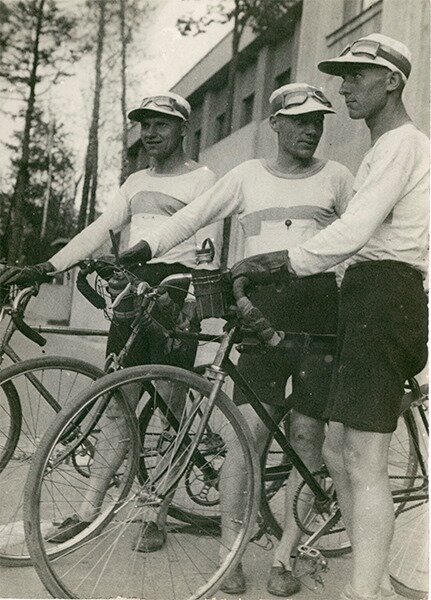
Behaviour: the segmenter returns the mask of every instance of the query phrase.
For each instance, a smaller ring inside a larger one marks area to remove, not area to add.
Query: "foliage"
[[[8,258],[9,262],[21,260],[28,220],[27,199],[31,177],[31,168],[30,163],[33,152],[31,134],[33,124],[38,115],[37,101],[40,94],[48,90],[63,77],[70,74],[70,65],[78,58],[78,54],[74,51],[72,42],[78,21],[76,17],[72,17],[60,12],[54,0],[11,0],[7,3],[2,3],[3,18],[0,28],[0,46],[2,50],[0,58],[0,73],[1,91],[11,92],[23,98],[23,108],[19,113],[23,120],[19,149],[16,158],[16,175],[11,202],[8,223]]]
[[[262,33],[272,26],[290,10],[294,5],[298,3],[298,0],[213,0],[206,3],[206,12],[200,15],[190,14],[182,17],[177,20],[177,26],[180,32],[184,35],[190,34],[195,35],[205,32],[208,26],[214,23],[226,23],[236,18],[238,23],[239,30],[242,31],[246,25],[250,26],[255,33]],[[200,9],[203,3],[199,0]]]
[[[75,212],[74,207],[75,185],[74,179],[75,167],[75,156],[68,143],[68,136],[64,130],[64,125],[57,120],[48,121],[40,110],[35,109],[31,123],[29,151],[29,177],[25,201],[23,205],[24,227],[23,253],[27,262],[31,263],[47,259],[52,253],[51,244],[57,237],[71,237],[75,224]],[[18,132],[13,143],[7,145],[12,154],[12,171],[16,176],[19,166],[23,133]],[[44,206],[47,210],[46,228],[43,238],[41,234]],[[48,172],[50,181],[48,186],[47,182]],[[0,231],[4,236],[7,231]]]
[[[0,50],[0,93],[13,91],[24,99],[28,97],[28,89],[35,47],[35,33],[37,18],[38,2],[34,0],[9,0],[7,4],[3,2],[3,11],[0,4]],[[57,83],[61,77],[72,75],[71,65],[78,59],[80,55],[73,42],[78,22],[76,18],[62,14],[53,0],[46,0],[45,4],[38,51],[37,80],[39,94],[45,93],[49,85]]]

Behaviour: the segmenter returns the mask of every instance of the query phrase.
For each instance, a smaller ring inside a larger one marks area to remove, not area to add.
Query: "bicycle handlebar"
[[[13,302],[12,306],[11,315],[12,321],[17,329],[26,337],[35,343],[42,347],[48,342],[44,337],[25,322],[23,317],[24,311],[31,297],[37,295],[38,291],[38,286],[33,286],[31,287],[23,288],[17,295]]]
[[[99,309],[103,309],[106,308],[106,302],[104,298],[88,283],[87,277],[94,269],[89,270],[88,266],[78,272],[76,285],[81,294],[94,306]]]

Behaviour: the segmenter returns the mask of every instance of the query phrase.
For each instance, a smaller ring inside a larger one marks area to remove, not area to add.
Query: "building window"
[[[191,156],[194,160],[198,161],[199,157],[201,142],[201,129],[197,129],[193,134]]]
[[[242,100],[241,110],[240,127],[243,127],[249,123],[253,120],[254,95],[254,92]]]
[[[215,138],[215,142],[219,141],[225,137],[225,113],[222,113],[216,117]]]
[[[274,82],[274,89],[278,89],[278,88],[288,84],[291,82],[291,69],[287,69],[275,77]]]
[[[357,16],[381,0],[344,0],[344,22],[349,21]]]

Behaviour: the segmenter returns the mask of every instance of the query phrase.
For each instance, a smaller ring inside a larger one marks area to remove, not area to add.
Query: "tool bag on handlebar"
[[[217,270],[211,271],[205,270],[195,270],[192,274],[192,281],[196,302],[196,307],[197,317],[200,321],[207,318],[225,316],[228,312],[229,307],[235,304],[231,289],[230,273]]]
[[[132,288],[127,292],[121,300],[115,307],[113,310],[114,318],[118,321],[129,321],[134,319],[139,312],[140,309],[141,299],[135,294]],[[120,273],[117,273],[109,279],[108,290],[113,303],[121,293],[123,293],[129,283],[129,279],[124,275]]]

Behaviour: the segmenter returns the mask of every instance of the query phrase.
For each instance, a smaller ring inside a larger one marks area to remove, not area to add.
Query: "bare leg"
[[[221,559],[228,553],[234,542],[240,527],[239,519],[241,519],[243,504],[244,506],[243,496],[245,492],[247,476],[240,448],[236,436],[227,436],[226,440],[228,450],[221,470],[220,483],[221,513],[222,532]],[[260,455],[268,435],[268,430],[250,405],[245,404],[238,407],[244,416],[255,440],[255,445]]]
[[[329,451],[324,453],[339,496],[341,509],[348,528],[348,532],[352,543],[353,559],[352,588],[361,595],[372,597],[380,593],[380,587],[390,589],[388,574],[388,555],[393,533],[394,519],[394,510],[388,475],[388,456],[391,434],[360,431],[344,426],[342,457],[344,472],[338,471],[341,463],[336,461]],[[339,433],[343,426],[335,423]]]
[[[322,465],[321,451],[324,437],[324,423],[292,410],[290,417],[290,443],[310,471],[317,471]],[[282,563],[288,571],[292,569],[290,562],[291,556],[299,541],[301,532],[295,521],[293,514],[293,502],[296,491],[302,480],[297,470],[293,469],[288,479],[285,490],[285,517],[283,534],[274,554],[273,565],[278,566]]]
[[[79,510],[79,515],[82,520],[91,522],[96,518],[101,509],[105,495],[111,482],[112,478],[126,456],[127,450],[127,443],[121,441],[127,437],[127,431],[124,419],[115,399],[107,409],[100,423],[102,434],[96,444],[91,469],[91,475],[87,485],[87,491]],[[121,388],[123,395],[132,406],[136,407],[139,400],[139,386],[135,384],[130,384]]]

